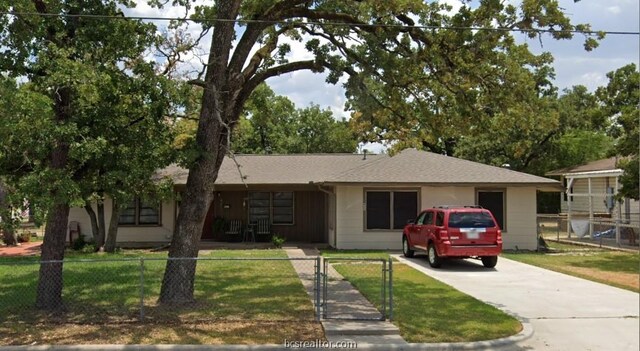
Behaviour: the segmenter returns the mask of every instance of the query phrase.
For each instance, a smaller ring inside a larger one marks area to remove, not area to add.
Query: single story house
[[[640,220],[640,202],[626,197],[620,202],[615,200],[620,187],[619,177],[623,174],[623,170],[617,167],[617,156],[605,159],[597,160],[581,165],[556,170],[546,173],[547,176],[559,176],[564,187],[561,197],[561,214],[566,215],[569,221],[576,219],[589,220],[588,233],[591,237],[594,232],[594,218],[601,218],[610,219],[633,224],[637,227]],[[567,226],[567,230],[571,230],[571,226]],[[617,238],[619,242],[620,237],[618,233]]]
[[[215,184],[214,196],[203,227],[202,240],[226,240],[217,225],[221,221],[240,220],[245,224],[268,218],[272,232],[284,237],[290,242],[325,243],[340,249],[400,249],[402,228],[408,220],[413,219],[420,209],[441,205],[479,205],[491,210],[503,228],[504,248],[537,249],[536,218],[536,191],[562,191],[562,186],[558,181],[451,157],[413,149],[407,149],[395,155],[346,154],[238,155],[224,160]],[[120,245],[144,243],[150,245],[170,241],[178,211],[177,200],[162,203],[158,208],[136,201],[121,215],[118,238]],[[159,175],[172,177],[178,194],[185,187],[188,171],[175,165],[159,171]],[[90,221],[84,209],[73,208],[69,220],[79,222],[82,234],[90,236]]]

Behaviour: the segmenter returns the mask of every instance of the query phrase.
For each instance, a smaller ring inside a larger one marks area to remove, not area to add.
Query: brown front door
[[[214,201],[212,201],[209,207],[209,209],[205,218],[204,225],[202,231],[201,241],[202,240],[213,240],[214,238],[213,224],[215,215],[215,210]]]

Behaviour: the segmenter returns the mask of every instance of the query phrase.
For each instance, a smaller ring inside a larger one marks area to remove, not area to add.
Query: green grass
[[[414,343],[459,342],[486,340],[509,336],[518,333],[522,328],[519,321],[496,308],[486,304],[428,276],[404,264],[393,263],[393,288],[394,304],[393,323],[398,326],[404,339]],[[356,264],[337,264],[333,267],[357,288],[364,296],[381,310],[380,288],[380,265],[360,262]],[[389,254],[383,251],[323,251],[322,256],[329,257],[374,258],[388,258]]]
[[[347,258],[355,258],[378,259],[384,259],[386,260],[390,257],[388,252],[379,250],[345,250],[325,249],[327,250],[322,250],[321,255],[325,257],[332,258],[340,258],[338,257]]]
[[[640,254],[634,253],[620,252],[597,248],[573,245],[552,242],[548,242],[551,251],[547,253],[529,252],[525,253],[513,252],[504,252],[503,256],[507,258],[559,272],[598,282],[637,292],[640,292]]]
[[[63,322],[100,322],[136,320],[139,316],[140,288],[140,261],[134,258],[144,257],[144,308],[146,317],[149,321],[168,322],[229,319],[236,320],[312,320],[314,316],[313,306],[290,262],[286,261],[224,260],[200,260],[197,266],[195,286],[196,303],[179,308],[166,308],[157,304],[166,263],[166,253],[144,254],[140,252],[127,252],[113,255],[99,254],[68,254],[64,267],[64,280],[63,297],[67,311],[63,315]],[[17,258],[0,262],[0,321],[39,321],[46,317],[34,310],[39,265],[31,263],[33,258]],[[283,258],[287,255],[281,250],[216,250],[199,257],[204,258]],[[91,259],[97,262],[75,262],[83,259]],[[109,261],[115,259],[132,259],[132,261]]]

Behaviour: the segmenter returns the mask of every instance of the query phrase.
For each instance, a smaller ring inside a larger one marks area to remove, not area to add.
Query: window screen
[[[391,198],[391,192],[377,192],[371,191],[366,193],[366,229],[389,229],[391,226],[390,210]]]
[[[418,195],[416,191],[366,191],[366,220],[365,229],[402,229],[408,221],[415,219],[418,212]],[[421,220],[418,217],[417,221]]]

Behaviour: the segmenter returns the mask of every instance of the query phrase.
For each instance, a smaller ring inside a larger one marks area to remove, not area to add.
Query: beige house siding
[[[397,231],[364,231],[364,188],[361,186],[336,186],[336,227],[337,233],[336,248],[341,249],[397,249],[401,248],[401,232]]]
[[[117,243],[160,243],[169,242],[173,233],[175,220],[174,215],[174,202],[171,201],[162,203],[161,210],[160,226],[119,226]],[[88,214],[84,208],[70,208],[69,221],[75,221],[79,222],[80,230],[87,240],[92,238],[91,223]],[[108,231],[111,214],[111,199],[105,201],[106,230]],[[94,211],[96,209],[94,204]]]
[[[337,237],[336,248],[341,249],[401,249],[401,231],[364,231],[364,186],[337,186],[336,191],[336,221]],[[506,189],[505,200],[507,231],[503,231],[504,249],[522,249],[533,250],[537,249],[536,224],[536,189],[532,187],[510,187]],[[422,186],[420,190],[419,196],[422,209],[444,204],[449,205],[476,204],[476,187],[448,187]]]
[[[426,186],[422,187],[421,202],[421,209],[432,208],[430,207],[441,205],[471,205],[475,204],[475,187],[455,187],[451,186],[445,187],[440,187]]]
[[[536,189],[532,187],[511,187],[506,189],[506,231],[503,231],[503,249],[512,249],[537,250],[536,206]]]

